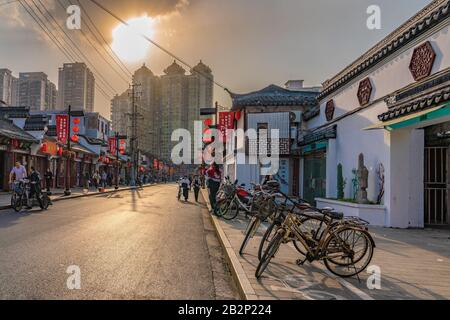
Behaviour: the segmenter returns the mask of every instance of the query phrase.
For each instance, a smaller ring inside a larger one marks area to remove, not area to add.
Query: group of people
[[[183,196],[185,199],[186,202],[188,198],[189,191],[193,189],[194,193],[195,201],[198,202],[198,198],[200,189],[202,186],[201,180],[199,176],[197,175],[192,176],[194,177],[183,176],[179,181],[179,186],[180,190],[183,194]]]
[[[40,173],[36,170],[34,166],[30,166],[30,170],[28,174],[26,169],[20,162],[16,162],[14,166],[10,172],[9,179],[9,184],[13,184],[15,182],[22,182],[26,179],[29,179],[30,185],[29,198],[31,199],[34,197],[39,197],[41,193],[41,178]],[[31,209],[31,206],[28,206],[28,209]]]
[[[196,203],[198,202],[199,192],[201,188],[205,186],[205,181],[207,187],[209,191],[209,199],[212,206],[214,209],[216,196],[219,189],[222,178],[222,173],[219,167],[216,163],[212,163],[210,167],[206,171],[204,176],[199,175],[187,176],[180,178],[179,183],[179,198],[182,194],[187,202],[189,190],[193,189]]]

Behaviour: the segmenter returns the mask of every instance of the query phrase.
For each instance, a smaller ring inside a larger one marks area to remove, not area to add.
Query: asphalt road
[[[110,195],[83,198],[58,202],[47,211],[34,210],[30,212],[15,213],[11,210],[0,211],[0,299],[199,299],[232,298],[236,296],[219,247],[211,228],[207,226],[206,209],[201,204],[177,202],[176,197],[177,186],[173,185],[152,186],[139,191],[125,191]],[[68,289],[67,280],[72,288],[80,280],[80,289]]]

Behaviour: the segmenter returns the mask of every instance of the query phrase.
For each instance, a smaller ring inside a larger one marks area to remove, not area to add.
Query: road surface
[[[177,188],[174,184],[149,187],[139,191],[125,191],[114,194],[68,200],[58,202],[47,211],[34,210],[30,212],[15,213],[11,210],[0,211],[0,299],[216,299],[231,299],[237,296],[223,258],[223,253],[211,226],[204,206],[193,202],[185,203],[176,201]]]

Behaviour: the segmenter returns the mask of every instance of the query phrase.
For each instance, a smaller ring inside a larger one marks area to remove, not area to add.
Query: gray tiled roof
[[[378,116],[379,120],[384,122],[398,118],[434,107],[440,104],[450,101],[450,85],[445,87],[438,92],[428,96],[419,98],[413,101],[393,107],[386,112],[381,114]]]
[[[2,136],[6,137],[10,139],[16,139],[22,141],[29,142],[38,143],[38,140],[28,133],[15,125],[11,122],[7,120],[1,119],[0,120],[0,136]]]
[[[275,85],[271,85],[261,90],[245,94],[240,94],[230,93],[233,101],[233,110],[234,110],[250,106],[316,106],[317,102],[316,98],[318,94],[317,92],[303,91],[291,91]]]
[[[450,17],[450,1],[439,0],[435,0],[421,12],[411,19],[404,25],[390,35],[341,72],[331,80],[325,82],[323,90],[317,99],[321,100],[348,83],[363,73],[368,69],[379,63],[397,51],[441,22]]]
[[[312,143],[318,142],[323,140],[334,139],[336,138],[337,134],[337,125],[333,125],[325,128],[321,130],[307,134],[300,138],[298,144],[300,146],[305,146]]]
[[[0,117],[1,119],[10,118],[26,118],[28,117],[30,113],[30,109],[29,107],[21,106],[15,106],[13,107],[0,107]]]

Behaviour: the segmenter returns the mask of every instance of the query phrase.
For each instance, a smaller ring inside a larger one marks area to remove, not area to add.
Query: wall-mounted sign
[[[370,101],[373,88],[371,82],[370,78],[366,78],[360,82],[357,94],[360,106],[366,106]]]
[[[326,103],[325,113],[327,122],[333,120],[335,108],[335,105],[334,100],[331,100]]]
[[[68,116],[66,115],[56,115],[56,124],[57,138],[58,142],[62,143],[63,144],[67,144],[68,134]]]

